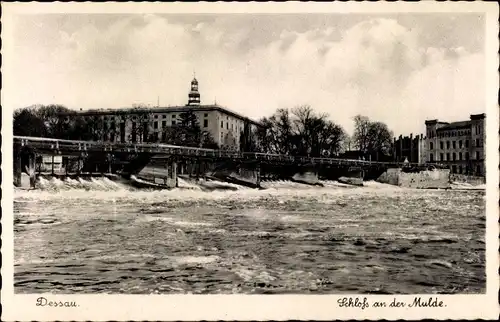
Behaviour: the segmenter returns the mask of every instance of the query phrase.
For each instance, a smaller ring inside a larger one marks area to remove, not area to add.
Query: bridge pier
[[[261,184],[261,166],[260,161],[258,161],[255,168],[256,174],[256,184],[259,188]]]
[[[347,172],[346,176],[341,176],[338,180],[339,182],[347,184],[359,186],[363,186],[364,171],[362,167],[349,167],[347,171]]]
[[[200,178],[202,170],[203,165],[202,164],[204,161],[200,159],[197,159],[197,162],[195,162],[191,172],[190,175],[193,176],[193,170],[194,172],[194,176],[197,180]]]
[[[36,186],[36,154],[34,153],[30,153],[28,159],[28,163],[27,170],[30,180],[30,188],[35,188]]]
[[[295,173],[291,178],[292,181],[304,184],[311,185],[322,185],[319,181],[319,169],[313,164],[304,164],[301,166],[297,167]]]
[[[33,150],[28,148],[24,146],[20,146],[14,149],[14,184],[17,187],[23,187],[22,176],[22,172],[26,173],[29,177],[29,188],[36,188],[36,163],[37,155]]]
[[[110,174],[112,173],[112,167],[113,155],[111,153],[107,153],[106,156],[107,169],[107,173]]]
[[[19,151],[14,151],[14,165],[13,163],[14,171],[14,185],[17,187],[21,187],[22,175],[22,165],[21,152]]]

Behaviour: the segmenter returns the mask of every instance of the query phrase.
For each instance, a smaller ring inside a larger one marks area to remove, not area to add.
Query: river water
[[[143,191],[105,179],[59,181],[42,179],[36,191],[16,190],[14,204],[15,293],[76,293],[153,294],[306,293],[485,293],[485,191],[431,190],[415,190],[368,182],[366,187],[354,188],[328,181],[324,187],[313,187],[287,182],[265,183],[267,190],[257,190],[228,185],[232,190],[201,191],[197,186],[182,181],[183,188],[166,191]]]

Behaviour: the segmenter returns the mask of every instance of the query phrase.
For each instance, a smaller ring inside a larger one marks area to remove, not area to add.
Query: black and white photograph
[[[287,295],[331,295],[330,306],[373,314],[403,295],[402,307],[426,310],[423,315],[432,317],[432,309],[451,311],[453,295],[482,296],[494,312],[498,285],[498,257],[489,262],[487,249],[499,249],[488,241],[488,229],[498,237],[498,206],[498,107],[491,86],[487,57],[498,58],[487,42],[487,11],[498,14],[498,7],[486,5],[479,10],[421,11],[287,11],[231,10],[231,3],[220,4],[217,10],[178,12],[174,9],[110,11],[86,10],[17,12],[11,6],[6,31],[2,32],[5,78],[2,93],[4,150],[2,190],[10,186],[10,213],[4,212],[2,225],[9,220],[12,233],[12,276],[6,279],[14,297],[30,296],[32,310],[77,309],[85,305],[77,296],[92,295],[94,301],[111,296],[130,295],[186,296],[199,295],[256,295],[262,301]],[[487,210],[489,197],[497,207]]]

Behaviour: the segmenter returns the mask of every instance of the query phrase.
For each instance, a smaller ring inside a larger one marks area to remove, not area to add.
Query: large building
[[[426,162],[431,163],[440,163],[448,165],[453,173],[481,176],[485,176],[485,151],[484,147],[485,137],[485,114],[470,115],[470,120],[450,123],[436,120],[428,120],[425,122],[427,134],[426,141]]]
[[[78,114],[87,118],[93,118],[103,128],[108,129],[98,136],[100,140],[121,143],[131,143],[156,142],[169,144],[167,136],[167,129],[180,123],[182,113],[190,111],[195,114],[202,131],[210,133],[220,149],[239,151],[249,144],[251,138],[252,126],[259,126],[259,123],[219,105],[215,104],[209,105],[202,105],[198,88],[198,82],[195,77],[191,82],[191,86],[188,96],[188,103],[184,106],[154,107],[138,107],[118,109],[80,111]]]
[[[398,139],[394,138],[393,147],[393,151],[394,161],[400,162],[404,162],[406,160],[411,163],[415,163],[422,164],[426,162],[426,158],[425,143],[426,139],[423,134],[417,135],[414,138],[412,133],[410,136],[404,136],[400,135]]]

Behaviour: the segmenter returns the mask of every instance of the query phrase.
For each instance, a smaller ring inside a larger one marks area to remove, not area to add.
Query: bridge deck
[[[382,166],[389,167],[420,166],[417,164],[411,164],[399,162],[387,162],[334,158],[325,158],[283,155],[249,152],[238,152],[208,149],[152,143],[118,143],[87,141],[79,141],[32,137],[14,136],[14,144],[21,146],[28,146],[38,151],[42,152],[81,153],[98,152],[115,153],[150,153],[155,155],[155,157],[179,156],[188,157],[203,157],[229,159],[236,159],[248,161],[261,161],[306,164],[342,165],[351,166]],[[444,167],[443,165],[437,164],[431,164],[436,167]]]

